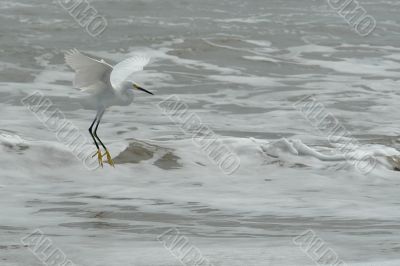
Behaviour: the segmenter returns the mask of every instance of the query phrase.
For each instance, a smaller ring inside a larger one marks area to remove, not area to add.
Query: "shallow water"
[[[43,265],[19,239],[40,228],[76,265],[112,265],[159,266],[181,264],[156,238],[166,230],[176,227],[214,265],[314,265],[313,261],[293,242],[293,238],[310,228],[348,265],[399,265],[400,234],[399,185],[397,162],[389,159],[398,154],[398,117],[400,55],[398,23],[398,3],[392,0],[360,1],[363,7],[376,18],[377,28],[369,37],[361,37],[324,1],[299,0],[271,1],[192,1],[115,1],[97,0],[90,3],[108,20],[108,27],[99,38],[90,37],[56,1],[22,0],[0,2],[0,110],[1,114],[0,131],[0,266]],[[109,108],[98,132],[115,158],[116,166],[89,171],[20,100],[35,91],[41,91],[88,140],[87,129],[96,113],[82,107],[81,92],[72,88],[73,72],[63,63],[63,51],[75,48],[113,63],[135,53],[150,55],[153,61],[143,73],[137,73],[133,78],[156,96],[138,94],[131,106]],[[191,140],[191,136],[159,109],[157,105],[171,95],[176,95],[207,125],[219,136],[219,140],[240,157],[240,168],[228,176]],[[377,157],[377,165],[371,173],[364,175],[338,154],[337,148],[296,109],[296,102],[312,94],[346,129],[358,143],[353,152],[356,158],[362,152]]]

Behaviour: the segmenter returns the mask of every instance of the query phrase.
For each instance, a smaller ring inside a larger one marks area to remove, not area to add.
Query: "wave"
[[[229,138],[225,137],[220,139],[221,143],[227,147],[241,159],[241,168],[253,167],[256,163],[258,168],[263,165],[275,165],[288,168],[302,168],[359,170],[360,166],[369,163],[372,157],[374,163],[370,170],[381,170],[400,171],[400,152],[394,148],[383,144],[368,144],[358,147],[350,147],[345,154],[341,152],[340,145],[307,145],[299,139],[291,139],[283,138],[278,140],[270,141],[251,138]],[[213,165],[212,158],[207,158],[207,154],[200,149],[196,149],[195,142],[189,139],[175,140],[166,140],[162,141],[129,139],[128,140],[111,143],[110,148],[116,165],[124,165],[141,164],[152,165],[162,170],[169,170],[185,168],[187,170],[194,166],[200,166],[207,167]],[[63,144],[56,141],[39,141],[27,140],[17,135],[8,133],[0,133],[0,145],[7,155],[3,155],[2,163],[5,169],[12,161],[21,160],[21,155],[25,166],[29,167],[35,164],[50,167],[55,165],[67,167],[75,165],[78,161],[78,157],[71,156],[71,149]],[[94,153],[94,147],[89,147],[89,154]]]
[[[263,152],[272,164],[278,162],[291,165],[321,168],[344,168],[348,169],[350,167],[357,168],[370,163],[371,171],[376,167],[381,169],[394,170],[399,171],[400,167],[400,152],[394,148],[383,145],[373,144],[369,144],[358,147],[354,146],[349,146],[345,152],[341,152],[342,145],[338,144],[334,144],[330,146],[311,146],[304,144],[300,139],[288,139],[284,138],[261,146]]]

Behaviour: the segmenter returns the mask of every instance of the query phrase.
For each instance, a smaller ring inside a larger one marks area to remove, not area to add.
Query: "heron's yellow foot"
[[[114,161],[113,161],[111,156],[108,150],[106,148],[105,153],[105,154],[107,158],[107,164],[108,162],[111,166],[115,167],[114,165]]]
[[[100,149],[96,150],[98,151],[91,157],[95,157],[97,154],[98,161],[100,166],[103,168],[103,156]]]

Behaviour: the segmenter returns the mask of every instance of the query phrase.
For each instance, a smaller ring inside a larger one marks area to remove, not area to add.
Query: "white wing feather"
[[[79,52],[79,51],[75,49],[68,51],[65,55],[65,61],[76,73],[75,78],[73,83],[74,87],[79,88],[90,93],[96,94],[108,89],[111,89],[109,80],[110,78],[110,74],[114,68],[103,60],[100,61],[89,57]]]
[[[132,73],[140,71],[150,62],[150,58],[142,55],[137,55],[122,61],[116,65],[114,67],[111,73],[110,78],[111,85],[115,88],[119,88],[122,84]]]

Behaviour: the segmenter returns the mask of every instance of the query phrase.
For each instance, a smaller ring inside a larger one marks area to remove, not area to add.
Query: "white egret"
[[[77,50],[73,49],[65,53],[65,61],[75,72],[74,86],[89,94],[96,107],[97,113],[94,120],[89,128],[89,132],[96,146],[97,150],[96,154],[98,159],[99,164],[103,167],[103,156],[106,155],[107,161],[111,166],[115,165],[108,150],[96,133],[102,117],[106,109],[111,106],[116,105],[125,106],[131,104],[133,100],[133,90],[140,90],[150,94],[152,93],[144,89],[135,83],[126,79],[134,72],[141,71],[149,62],[149,58],[142,56],[135,56],[122,61],[114,66],[114,67],[104,61],[88,57]],[[106,152],[103,155],[99,145],[100,144]]]

